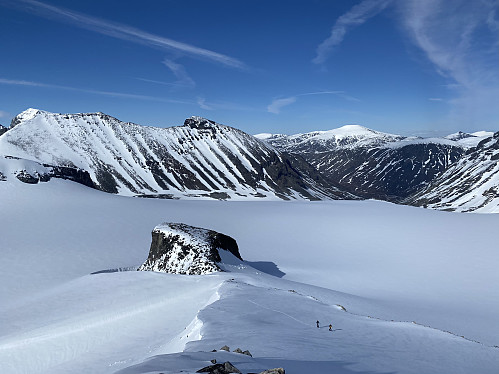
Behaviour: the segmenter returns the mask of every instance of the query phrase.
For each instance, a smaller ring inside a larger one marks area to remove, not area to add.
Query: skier
[[[330,323],[329,327],[329,331],[332,331],[332,326]]]
[[[316,323],[318,329],[319,327],[319,321],[317,319]]]

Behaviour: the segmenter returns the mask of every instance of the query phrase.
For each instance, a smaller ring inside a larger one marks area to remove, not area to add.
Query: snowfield
[[[106,194],[62,179],[30,186],[13,178],[0,182],[0,248],[2,268],[0,282],[0,374],[29,373],[193,373],[214,358],[219,362],[230,361],[244,373],[284,366],[286,373],[497,373],[499,369],[499,271],[499,242],[497,238],[499,215],[447,213],[374,201],[283,202],[279,201],[245,202],[141,199]],[[194,276],[132,271],[147,259],[153,228],[162,222],[180,222],[221,232],[236,238],[244,262],[230,258],[223,259],[228,272]],[[253,357],[230,352],[209,352],[225,345],[251,351]],[[314,326],[318,319],[322,328]]]

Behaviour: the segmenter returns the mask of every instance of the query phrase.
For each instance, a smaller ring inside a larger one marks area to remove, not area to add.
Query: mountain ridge
[[[408,204],[428,207],[436,209],[465,212],[480,211],[486,212],[493,209],[499,205],[499,132],[495,132],[492,137],[484,139],[474,148],[469,149],[464,156],[448,168],[444,173],[425,188],[406,200]]]
[[[358,125],[346,125],[336,129],[291,135],[263,133],[252,136],[238,129],[198,116],[187,118],[183,125],[161,128],[120,121],[116,118],[101,112],[69,114],[58,114],[31,108],[14,117],[10,126],[0,138],[0,155],[35,161],[42,165],[56,166],[65,172],[52,175],[65,178],[68,170],[69,179],[76,180],[73,170],[85,170],[93,183],[86,183],[106,192],[130,196],[163,198],[266,199],[374,199],[446,210],[469,211],[499,211],[499,206],[494,197],[499,184],[494,178],[487,190],[487,199],[476,205],[465,203],[458,199],[449,203],[447,184],[454,185],[459,182],[451,170],[462,159],[460,170],[466,170],[463,164],[474,164],[483,160],[493,168],[497,165],[497,159],[486,157],[492,150],[480,145],[489,142],[489,132],[484,131],[471,134],[460,132],[441,138],[408,137],[380,132]],[[31,174],[23,169],[13,171],[8,167],[12,174],[28,180],[40,179],[40,174]],[[459,193],[473,195],[477,183],[465,182],[467,176],[462,175],[463,186]],[[475,180],[488,171],[478,164],[473,167]],[[467,205],[467,209],[461,209],[459,204]]]
[[[10,155],[52,165],[81,168],[88,171],[97,187],[103,191],[125,195],[152,197],[170,197],[261,198],[293,199],[356,198],[351,194],[321,182],[321,178],[309,165],[298,157],[279,152],[269,145],[237,129],[195,116],[187,119],[182,126],[160,128],[125,122],[103,113],[57,114],[30,108],[15,117],[8,132],[0,138],[0,152]]]

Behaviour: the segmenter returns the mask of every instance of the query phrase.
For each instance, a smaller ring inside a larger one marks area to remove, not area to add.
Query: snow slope
[[[165,128],[148,127],[120,121],[103,113],[69,114],[57,114],[34,109],[29,109],[14,118],[12,128],[0,138],[0,154],[15,156],[53,165],[76,167],[88,171],[96,186],[103,191],[125,195],[157,196],[171,198],[200,196],[216,198],[255,199],[324,198],[353,197],[332,186],[320,184],[320,177],[315,177],[313,168],[301,161],[281,154],[269,145],[239,130],[198,117],[192,117],[186,120],[184,126]]]
[[[499,131],[491,137],[486,138],[479,143],[477,147],[470,150],[457,162],[449,167],[449,169],[422,191],[410,198],[407,202],[416,205],[422,205],[436,209],[449,210],[462,212],[499,213]]]
[[[225,344],[250,350],[255,358],[221,353],[219,359],[227,357],[245,372],[279,366],[285,367],[288,373],[320,372],[413,373],[496,373],[499,366],[498,343],[499,285],[497,239],[498,215],[461,215],[371,201],[287,202],[241,202],[138,199],[107,194],[67,181],[57,180],[34,186],[13,179],[0,183],[0,252],[3,266],[0,275],[0,367],[1,373],[106,373],[173,372],[206,366],[214,356],[196,351],[211,351]],[[162,221],[181,222],[226,233],[237,239],[242,257],[248,260],[225,265],[232,272],[198,276],[112,270],[138,267],[147,257],[151,230]],[[332,323],[336,332],[314,327],[317,318],[323,326]]]

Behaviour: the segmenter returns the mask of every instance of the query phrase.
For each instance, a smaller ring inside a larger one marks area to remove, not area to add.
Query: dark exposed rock
[[[242,372],[239,370],[229,362],[228,361],[222,364],[216,364],[208,366],[198,370],[197,373],[202,373],[219,374],[240,373]]]
[[[232,352],[241,354],[244,352],[239,348],[237,348]]]
[[[18,161],[14,167],[18,170],[14,173],[17,179],[25,183],[32,184],[36,184],[40,182],[47,182],[52,178],[56,178],[70,180],[92,188],[96,188],[88,172],[82,169],[71,167],[55,166],[48,164],[40,164],[36,162],[19,158],[14,156],[6,155],[4,159]]]
[[[16,178],[22,182],[29,184],[36,184],[41,180],[40,175],[36,171],[33,175],[29,173],[25,170],[20,171],[16,173]]]
[[[0,136],[9,130],[8,129],[8,128],[5,127],[0,124]]]
[[[95,188],[95,186],[88,172],[82,169],[78,168],[59,166],[55,166],[44,164],[44,166],[52,168],[52,172],[48,175],[51,177],[69,180],[82,184],[88,187]]]
[[[178,197],[177,197],[172,194],[143,194],[139,195],[136,195],[136,197],[145,198],[162,199],[177,200],[180,198]]]
[[[164,223],[154,228],[152,232],[152,241],[148,257],[142,266],[139,267],[138,271],[145,271],[149,270],[163,272],[181,274],[204,274],[221,271],[220,267],[216,264],[222,261],[219,251],[222,250],[229,252],[242,261],[236,241],[231,237],[212,230],[194,227],[180,223]]]
[[[221,348],[220,349],[220,350],[224,350],[225,351],[230,352],[230,348],[226,345],[225,345]]]
[[[333,181],[341,187],[365,198],[372,198],[398,202],[429,184],[432,180],[445,171],[447,167],[457,161],[464,152],[463,148],[439,144],[411,144],[397,148],[366,148],[338,149],[320,154],[304,154],[305,159],[317,168],[327,180]]]
[[[252,355],[249,350],[246,350],[242,352],[242,354],[252,357]]]
[[[285,370],[282,368],[274,368],[272,369],[266,370],[259,373],[260,374],[285,374]]]

